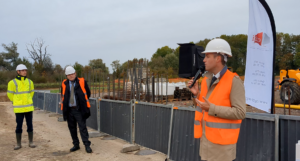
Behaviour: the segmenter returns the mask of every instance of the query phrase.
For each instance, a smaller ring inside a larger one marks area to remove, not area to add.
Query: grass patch
[[[55,90],[50,90],[50,93],[59,93],[59,89]]]

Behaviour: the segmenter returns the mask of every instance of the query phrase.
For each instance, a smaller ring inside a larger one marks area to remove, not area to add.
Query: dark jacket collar
[[[220,74],[220,78],[219,78],[220,80],[225,73],[226,73],[227,69],[228,69],[226,65],[225,65],[223,69],[221,70]]]
[[[228,68],[226,64],[223,69],[220,71],[220,75],[219,79],[223,78],[222,77],[226,72]],[[207,77],[210,81],[212,79],[213,75],[213,73],[209,72],[208,72],[204,74],[204,77]]]
[[[25,75],[25,77],[19,75],[15,77],[17,78],[15,79],[17,79],[21,81],[22,77],[23,77],[23,78],[25,81],[27,77]]]

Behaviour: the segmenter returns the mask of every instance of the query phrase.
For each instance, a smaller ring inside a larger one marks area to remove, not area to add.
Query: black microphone
[[[200,69],[199,69],[194,77],[192,84],[188,87],[191,88],[192,88],[197,80],[202,76],[203,72],[205,69],[202,68],[204,67],[200,67]]]

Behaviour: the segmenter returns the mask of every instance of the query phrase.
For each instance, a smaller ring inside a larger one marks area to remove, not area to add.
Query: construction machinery
[[[281,70],[280,73],[280,79],[278,80],[280,93],[280,97],[283,102],[288,104],[290,98],[290,103],[293,104],[300,104],[300,69],[295,70],[289,69],[291,70],[285,69],[287,70]]]

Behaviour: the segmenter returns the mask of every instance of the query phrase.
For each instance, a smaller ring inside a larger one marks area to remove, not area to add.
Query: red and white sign
[[[266,33],[261,32],[253,36],[252,42],[253,40],[254,42],[259,44],[261,47],[261,45],[265,45],[269,43],[270,41],[270,39]]]

